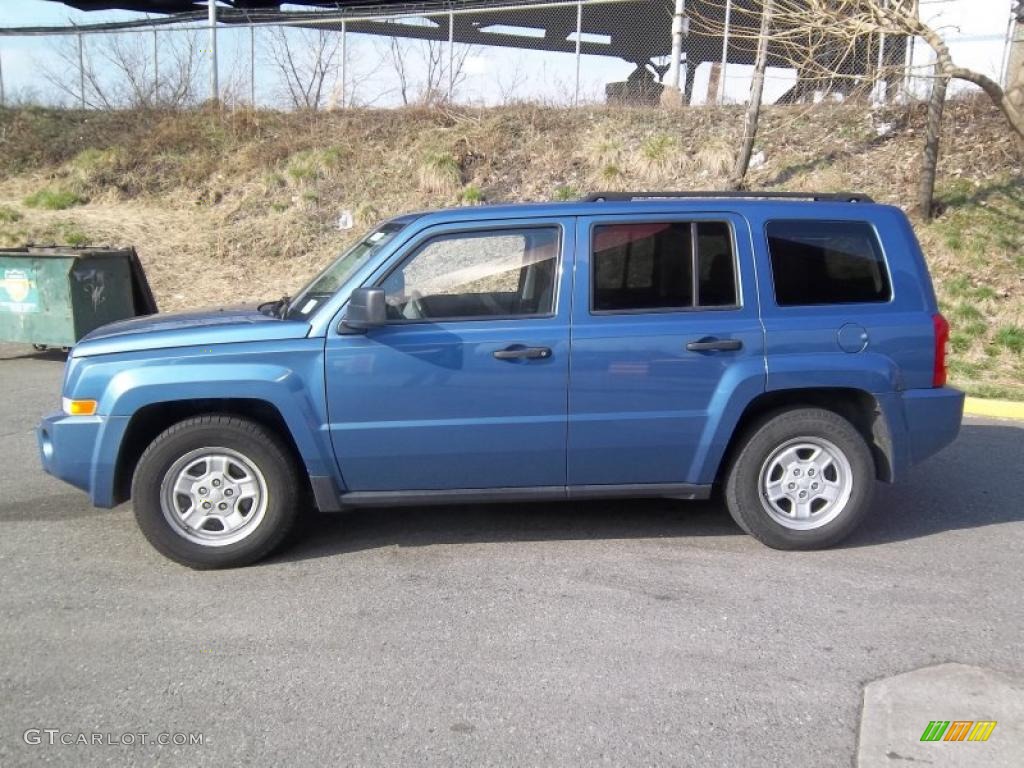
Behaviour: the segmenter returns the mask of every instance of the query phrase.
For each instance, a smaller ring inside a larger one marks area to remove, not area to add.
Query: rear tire
[[[875,483],[875,467],[872,455],[864,439],[852,424],[832,411],[815,408],[795,408],[769,414],[747,432],[726,476],[725,497],[730,514],[741,528],[769,547],[788,550],[805,550],[825,548],[836,544],[848,536],[860,523],[870,509]]]
[[[205,415],[180,422],[161,433],[142,454],[133,478],[132,495],[136,519],[144,535],[160,553],[195,570],[245,566],[266,556],[284,541],[294,524],[301,495],[298,472],[288,451],[273,434],[254,421],[227,415]]]

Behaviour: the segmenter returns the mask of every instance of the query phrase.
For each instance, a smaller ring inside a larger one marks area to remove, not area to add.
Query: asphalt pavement
[[[741,532],[716,502],[631,501],[369,510],[334,516],[308,515],[294,545],[261,565],[227,572],[193,572],[161,558],[138,533],[129,506],[94,510],[82,493],[40,472],[33,430],[41,414],[58,408],[63,357],[0,344],[0,765],[458,765],[847,766],[855,761],[864,685],[874,680],[947,661],[975,665],[1015,679],[1024,678],[1024,425],[969,419],[957,442],[893,486],[879,486],[873,515],[844,547],[822,552],[788,553],[769,550]],[[153,744],[160,734],[200,736],[202,744]],[[933,717],[982,717],[966,711]]]

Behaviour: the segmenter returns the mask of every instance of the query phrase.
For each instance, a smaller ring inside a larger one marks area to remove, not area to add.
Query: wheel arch
[[[175,424],[195,416],[217,414],[228,415],[248,419],[265,427],[279,437],[307,486],[309,485],[309,471],[287,422],[277,407],[269,401],[252,398],[205,398],[159,402],[140,407],[129,419],[119,444],[113,475],[113,502],[117,504],[130,499],[132,478],[142,454],[158,435]]]
[[[780,411],[800,407],[815,407],[834,412],[851,423],[865,440],[873,457],[877,479],[890,483],[894,476],[895,457],[891,430],[881,404],[875,396],[868,392],[854,388],[830,387],[812,387],[767,391],[756,396],[746,405],[732,433],[718,466],[715,482],[720,483],[751,430],[765,418]]]

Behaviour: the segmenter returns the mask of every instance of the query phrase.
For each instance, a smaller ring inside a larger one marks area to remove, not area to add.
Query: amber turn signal
[[[76,400],[63,397],[62,402],[63,410],[66,414],[74,416],[91,416],[96,413],[98,404],[96,400]]]

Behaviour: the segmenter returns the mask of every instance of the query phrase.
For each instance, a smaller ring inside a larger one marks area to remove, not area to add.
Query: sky
[[[574,96],[575,62],[573,55],[476,46],[467,53],[456,100],[493,104],[507,98],[570,102]],[[998,77],[1001,73],[1011,0],[922,0],[922,16],[949,37],[954,58],[960,63]],[[55,38],[0,37],[0,60],[7,100],[22,98],[51,101],[56,97],[51,86],[39,76],[41,71],[59,69],[54,53]],[[393,66],[386,61],[386,40],[359,35],[349,35],[345,88],[348,100],[382,107],[401,103]],[[0,0],[0,27],[65,25],[144,18],[143,14],[116,11],[80,12],[60,3],[43,0]],[[249,92],[249,32],[244,29],[222,29],[219,34],[221,81],[246,97]],[[604,83],[626,79],[633,65],[611,57],[583,56],[581,62],[581,98],[585,101],[602,101]],[[267,48],[270,30],[259,30],[255,77],[257,103],[268,106],[283,106],[287,95]],[[726,100],[743,101],[749,87],[751,68],[730,64],[726,71]],[[769,69],[765,97],[771,102],[793,85],[794,72]],[[696,71],[695,103],[705,101],[711,67],[706,64]],[[405,55],[412,63],[421,62],[427,51],[422,43],[403,43]],[[930,53],[922,44],[915,49],[914,65],[923,68],[930,63]],[[87,44],[98,62],[103,59],[95,49],[104,46],[104,37],[89,37]],[[928,87],[923,78],[914,87],[921,93]],[[342,91],[340,83],[334,83],[335,100]],[[134,36],[140,46],[145,32]],[[204,87],[209,77],[201,75]]]

